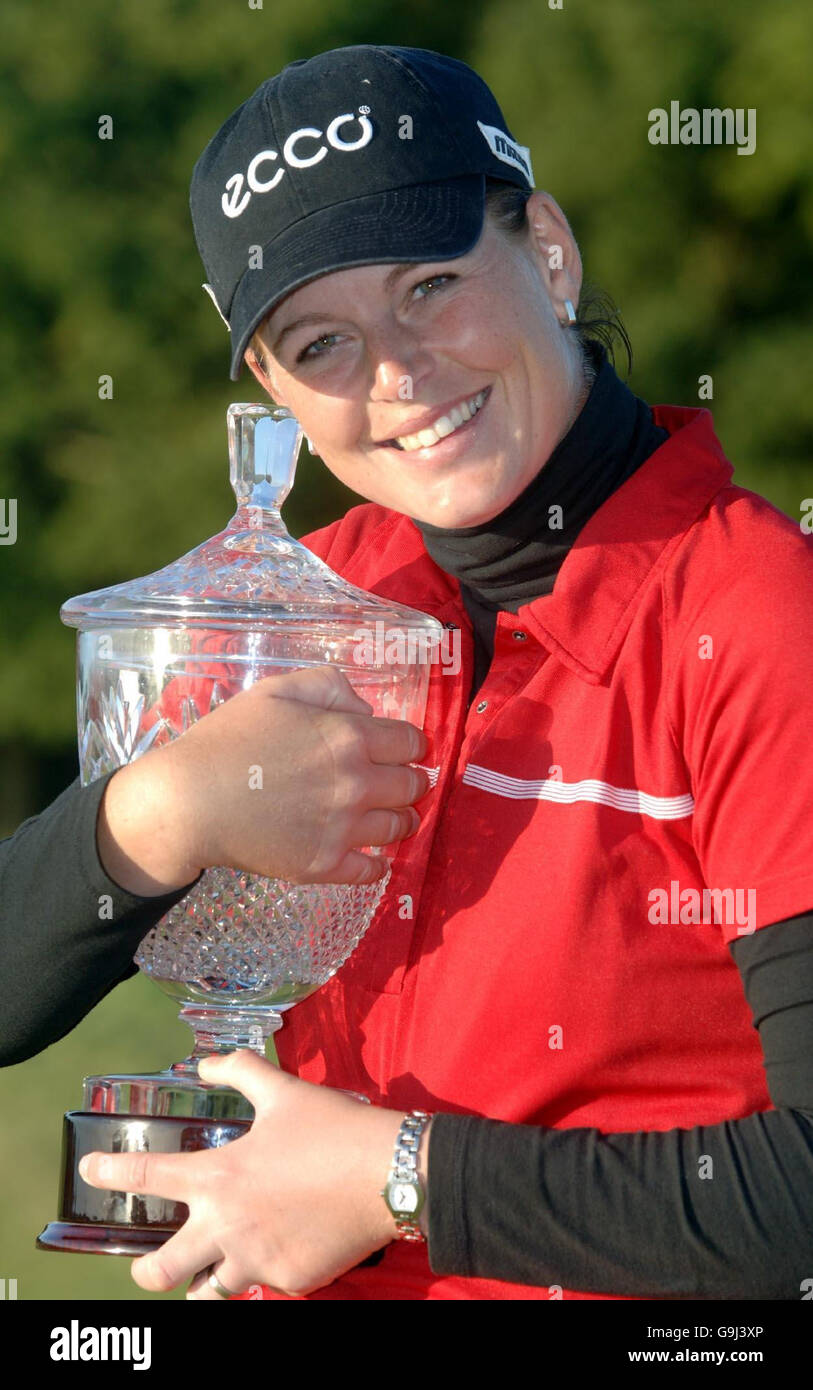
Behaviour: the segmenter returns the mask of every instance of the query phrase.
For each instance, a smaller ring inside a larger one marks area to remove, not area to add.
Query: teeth
[[[396,437],[396,442],[406,451],[429,447],[453,432],[476,414],[483,404],[487,392],[483,390],[466,402],[452,408],[448,415],[441,416],[435,422],[433,427],[423,429],[412,435]]]

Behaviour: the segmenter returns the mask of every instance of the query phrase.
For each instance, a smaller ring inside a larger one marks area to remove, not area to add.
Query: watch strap
[[[396,1138],[392,1167],[386,1185],[381,1194],[396,1223],[398,1239],[416,1242],[425,1242],[425,1237],[417,1221],[425,1203],[425,1195],[418,1173],[417,1161],[422,1135],[431,1117],[430,1113],[414,1110],[405,1115]],[[409,1211],[400,1210],[394,1203],[394,1193],[406,1187],[412,1188],[415,1194],[413,1208]]]

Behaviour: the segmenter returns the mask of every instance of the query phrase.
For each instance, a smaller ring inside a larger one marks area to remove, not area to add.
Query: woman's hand
[[[411,804],[424,796],[431,785],[426,772],[408,765],[426,755],[428,744],[423,732],[407,721],[375,717],[338,668],[327,666],[268,677],[208,713],[178,738],[119,769],[107,784],[98,815],[97,842],[100,859],[109,876],[126,890],[149,897],[191,884],[205,867],[220,866],[300,883],[365,883],[381,877],[388,867],[386,860],[360,852],[363,846],[387,846],[414,833],[421,821]]]
[[[140,1288],[165,1292],[192,1278],[188,1299],[220,1299],[207,1281],[210,1264],[224,1287],[241,1294],[253,1284],[265,1284],[292,1296],[304,1295],[327,1284],[393,1239],[397,1228],[380,1194],[389,1172],[403,1112],[364,1105],[341,1092],[299,1080],[250,1051],[204,1059],[199,1065],[201,1079],[233,1086],[251,1100],[256,1117],[248,1133],[220,1148],[188,1154],[91,1154],[81,1163],[82,1176],[91,1186],[164,1197],[188,1204],[189,1216],[182,1228],[161,1248],[132,1262],[132,1276]]]

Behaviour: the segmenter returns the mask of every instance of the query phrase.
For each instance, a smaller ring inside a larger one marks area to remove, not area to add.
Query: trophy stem
[[[172,1073],[197,1076],[197,1062],[207,1056],[227,1053],[241,1049],[251,1049],[264,1058],[267,1039],[281,1027],[283,1022],[281,1014],[268,1006],[200,1005],[187,1003],[181,1009],[178,1017],[192,1028],[195,1042],[192,1053],[182,1061],[174,1063],[171,1068]]]

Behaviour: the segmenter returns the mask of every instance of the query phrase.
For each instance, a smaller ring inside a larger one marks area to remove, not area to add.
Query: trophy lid
[[[150,628],[155,627],[259,628],[292,622],[332,627],[368,620],[424,629],[435,635],[441,629],[436,619],[352,586],[290,535],[278,511],[292,487],[303,430],[288,408],[254,403],[236,403],[228,406],[227,417],[231,483],[239,505],[227,528],[155,573],[71,598],[59,610],[63,623],[84,631],[102,627]]]

